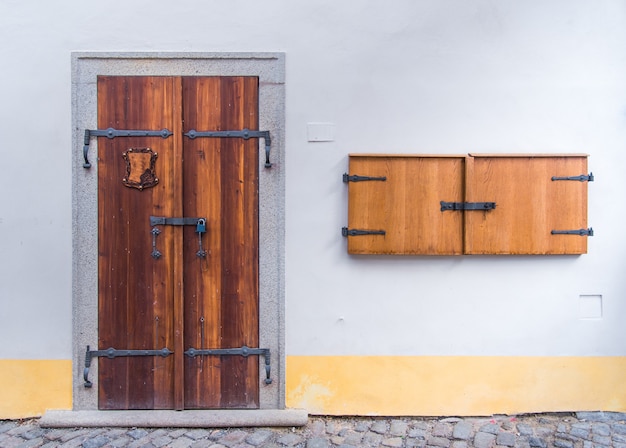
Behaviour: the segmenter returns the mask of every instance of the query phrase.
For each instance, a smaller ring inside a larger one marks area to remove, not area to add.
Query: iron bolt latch
[[[160,258],[162,254],[156,247],[156,237],[162,232],[155,226],[160,225],[165,225],[184,226],[191,225],[196,226],[196,232],[198,235],[198,243],[199,249],[196,253],[197,256],[201,258],[205,258],[207,254],[202,245],[202,234],[206,232],[206,218],[188,217],[162,217],[150,216],[150,224],[152,227],[151,234],[152,232],[152,251],[151,255],[155,260]]]
[[[454,211],[459,210],[476,210],[481,211],[492,210],[496,208],[496,202],[450,202],[440,201],[441,211],[445,211],[450,210]]]

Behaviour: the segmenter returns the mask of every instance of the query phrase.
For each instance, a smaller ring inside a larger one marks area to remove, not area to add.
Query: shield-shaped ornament
[[[142,190],[146,188],[152,187],[158,184],[158,179],[155,172],[155,166],[157,157],[157,153],[153,152],[151,148],[131,148],[122,154],[126,164],[126,175],[122,180],[123,184],[128,187]]]

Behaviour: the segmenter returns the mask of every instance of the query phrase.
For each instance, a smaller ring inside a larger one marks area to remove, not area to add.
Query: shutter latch
[[[445,211],[450,210],[454,211],[459,210],[476,210],[481,211],[492,210],[496,208],[496,202],[450,202],[440,201],[441,207],[441,211]]]

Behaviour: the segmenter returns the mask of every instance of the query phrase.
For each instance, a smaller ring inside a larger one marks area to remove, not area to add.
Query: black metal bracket
[[[385,181],[388,179],[384,176],[378,177],[374,177],[355,175],[349,175],[348,173],[344,173],[343,176],[343,182],[345,183],[352,182],[373,181]]]
[[[590,182],[594,181],[594,177],[592,172],[587,175],[572,176],[566,177],[560,177],[554,176],[550,179],[553,181],[575,181],[586,182]]]
[[[384,230],[372,230],[352,229],[348,229],[347,227],[343,227],[342,230],[342,236],[346,237],[351,236],[375,235],[386,235],[386,231]]]
[[[189,357],[193,358],[197,356],[238,356],[247,357],[251,355],[260,355],[264,357],[266,375],[265,384],[272,384],[271,373],[271,358],[270,349],[266,348],[252,348],[245,346],[238,348],[208,349],[196,349],[192,347],[185,351],[184,354]]]
[[[593,236],[594,234],[592,227],[587,229],[565,230],[553,230],[552,229],[551,234],[556,235],[570,235],[589,236]]]
[[[496,208],[496,202],[450,202],[440,201],[441,211],[454,210],[452,211],[461,210],[477,210],[481,211],[492,210]]]
[[[250,129],[245,129],[238,131],[197,131],[192,129],[183,135],[191,139],[202,137],[227,138],[242,138],[245,140],[252,138],[263,138],[265,142],[265,167],[269,169],[272,165],[270,162],[270,158],[271,140],[269,131],[248,130]]]
[[[158,350],[118,350],[112,347],[105,350],[90,350],[90,346],[87,346],[85,358],[85,366],[83,375],[85,388],[91,388],[93,384],[88,378],[92,360],[95,357],[106,357],[110,359],[118,357],[145,356],[160,356],[165,358],[174,353],[167,348],[165,348]]]
[[[106,137],[110,139],[118,137],[160,137],[165,139],[172,135],[172,132],[165,128],[161,130],[120,130],[112,128],[108,128],[106,129],[98,129],[94,130],[86,129],[84,135],[84,142],[83,153],[84,159],[83,168],[89,169],[91,166],[88,157],[90,141],[91,137]]]

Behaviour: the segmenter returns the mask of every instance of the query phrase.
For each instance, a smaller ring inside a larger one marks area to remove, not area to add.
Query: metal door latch
[[[84,388],[91,388],[93,384],[88,377],[92,359],[95,357],[106,357],[110,359],[118,357],[145,356],[160,356],[165,358],[174,353],[174,352],[165,347],[165,348],[158,350],[118,350],[112,347],[105,350],[90,350],[90,346],[88,345],[86,350],[85,361],[85,366],[83,374],[84,384]]]
[[[205,258],[207,254],[202,245],[202,234],[206,232],[206,218],[190,217],[164,217],[150,216],[150,224],[152,228],[151,232],[152,236],[152,250],[151,255],[155,260],[160,258],[162,254],[156,247],[156,238],[161,232],[156,226],[161,225],[188,226],[196,226],[196,233],[198,233],[199,245],[199,249],[196,253],[197,256],[201,258]]]
[[[272,384],[271,373],[271,358],[270,349],[266,348],[252,348],[245,346],[238,348],[206,349],[196,349],[192,347],[185,351],[184,354],[191,358],[198,356],[238,356],[247,357],[251,355],[260,355],[264,357],[266,375],[265,384]]]
[[[89,169],[92,166],[88,159],[89,146],[91,137],[106,137],[110,139],[118,137],[160,137],[165,139],[172,135],[172,132],[165,128],[161,130],[120,130],[112,128],[105,129],[96,129],[94,130],[86,129],[84,135],[83,155],[84,159],[83,168]]]

